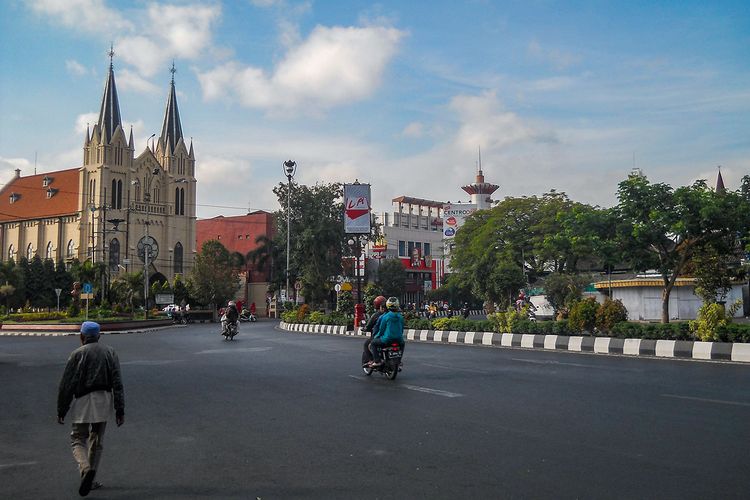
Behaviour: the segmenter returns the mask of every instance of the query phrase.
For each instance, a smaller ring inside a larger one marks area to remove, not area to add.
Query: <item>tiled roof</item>
[[[78,211],[79,183],[79,168],[57,171],[22,177],[16,177],[9,181],[0,192],[0,222],[41,218],[74,214]],[[43,186],[45,176],[50,180],[48,186]],[[15,194],[14,200],[11,204],[11,197]],[[47,197],[49,189],[51,196]]]

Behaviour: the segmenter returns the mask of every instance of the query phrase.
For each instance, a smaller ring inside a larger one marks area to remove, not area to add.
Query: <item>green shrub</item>
[[[627,310],[620,299],[612,300],[608,297],[601,306],[597,309],[595,324],[598,329],[604,332],[610,332],[615,324],[622,322],[627,321]]]
[[[727,310],[723,304],[715,303],[705,303],[699,308],[696,320],[690,322],[690,326],[691,330],[699,340],[706,341],[719,341],[719,329],[728,325],[732,322],[732,318],[737,309],[741,306],[742,302],[738,300]]]
[[[571,330],[579,333],[585,331],[593,333],[596,322],[597,312],[600,307],[597,301],[592,296],[583,300],[575,302],[571,307],[568,319],[568,324]]]
[[[732,324],[720,326],[717,331],[719,339],[724,342],[739,342],[750,343],[750,324]]]
[[[22,313],[10,314],[7,319],[11,321],[22,322],[51,321],[65,319],[68,317],[66,313],[62,312],[41,312],[37,313]]]
[[[308,319],[308,323],[313,324],[329,324],[325,321],[329,319],[324,312],[318,311],[314,311],[309,314]]]

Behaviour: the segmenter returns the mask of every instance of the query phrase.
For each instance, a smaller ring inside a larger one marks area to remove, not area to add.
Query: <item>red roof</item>
[[[78,210],[79,188],[79,168],[64,170],[23,177],[14,177],[0,192],[0,222],[34,219],[75,214]],[[48,185],[44,186],[44,177],[48,177]]]

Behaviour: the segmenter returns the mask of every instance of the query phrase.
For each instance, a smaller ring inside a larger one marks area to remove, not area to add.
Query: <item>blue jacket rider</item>
[[[390,344],[394,342],[398,342],[400,346],[404,345],[403,335],[404,321],[403,315],[399,311],[399,302],[397,298],[392,297],[387,300],[386,305],[388,311],[378,319],[377,330],[373,337],[370,347],[373,357],[375,367],[380,364],[378,353],[378,349]]]

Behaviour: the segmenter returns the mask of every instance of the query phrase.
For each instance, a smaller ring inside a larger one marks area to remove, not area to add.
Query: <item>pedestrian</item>
[[[85,496],[93,489],[99,489],[102,485],[94,480],[100,462],[106,425],[114,410],[117,427],[124,423],[124,394],[118,357],[113,348],[99,343],[100,333],[100,326],[97,322],[87,321],[81,325],[80,334],[81,347],[74,350],[69,357],[59,386],[57,403],[58,423],[62,425],[69,410],[71,415],[72,431],[70,435],[73,456],[78,465],[81,478],[78,494]]]

